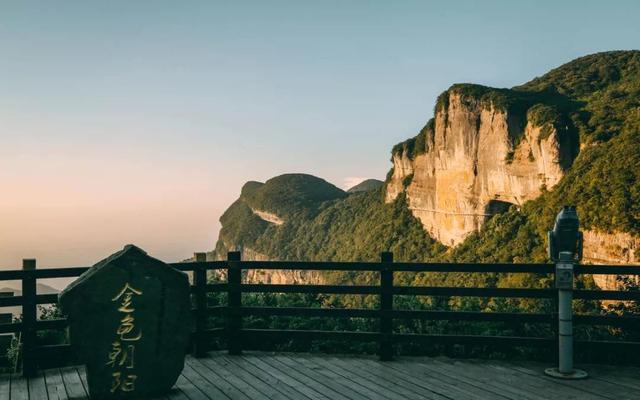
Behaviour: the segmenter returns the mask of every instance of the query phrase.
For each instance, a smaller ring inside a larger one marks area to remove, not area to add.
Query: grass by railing
[[[351,341],[377,342],[378,354],[382,360],[392,359],[395,344],[414,343],[539,347],[546,348],[554,355],[557,350],[557,307],[550,313],[530,313],[397,309],[394,305],[395,296],[425,296],[546,299],[552,302],[557,301],[557,290],[550,288],[503,288],[481,287],[402,286],[394,283],[395,274],[404,272],[485,273],[539,274],[553,277],[555,269],[552,264],[457,264],[435,263],[394,263],[392,253],[382,253],[380,262],[302,262],[280,261],[242,261],[238,252],[230,252],[226,261],[204,261],[205,253],[196,253],[195,262],[169,264],[173,267],[193,275],[192,291],[196,328],[193,337],[193,351],[196,356],[203,356],[213,338],[225,337],[230,354],[240,354],[247,344],[273,338],[304,339],[337,339]],[[36,269],[35,260],[24,260],[22,270],[0,271],[0,281],[17,280],[22,281],[22,296],[0,297],[0,307],[21,306],[23,310],[21,322],[0,325],[0,333],[21,333],[23,358],[23,374],[32,375],[39,366],[66,359],[70,353],[69,345],[36,346],[37,331],[63,329],[68,327],[66,319],[37,320],[37,305],[57,303],[57,294],[36,294],[36,283],[39,279],[77,277],[89,268],[84,267],[45,269]],[[545,337],[447,334],[423,334],[394,332],[393,326],[394,320],[407,320],[505,322],[519,324],[549,324],[553,335]],[[378,309],[352,308],[271,307],[243,305],[241,296],[246,293],[288,293],[373,295],[379,297]],[[374,273],[378,275],[378,285],[255,284],[243,282],[242,271],[253,269],[271,270],[326,271],[350,271]],[[377,319],[378,331],[353,331],[266,329],[243,328],[243,318],[259,316],[332,317]],[[640,330],[640,318],[633,316],[603,315],[576,315],[573,322],[577,325],[603,325]],[[574,299],[640,301],[640,291],[584,290],[574,290]],[[591,275],[595,274],[640,275],[640,266],[583,266],[576,266],[576,274]],[[640,341],[605,341],[576,341],[576,349],[628,349],[633,352],[640,351]],[[227,293],[227,305],[208,307],[208,293]],[[226,327],[210,328],[206,321],[213,316],[226,316]],[[212,283],[207,280],[208,271],[223,271],[217,275],[227,276],[227,282]]]

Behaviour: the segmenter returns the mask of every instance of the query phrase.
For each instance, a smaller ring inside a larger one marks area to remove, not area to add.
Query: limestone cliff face
[[[584,231],[584,253],[583,262],[587,264],[603,264],[607,265],[614,264],[640,264],[640,237],[636,237],[624,232],[607,233],[591,230]],[[593,277],[595,282],[601,289],[608,290],[619,290],[624,286],[617,275],[594,275]],[[636,284],[640,282],[636,276]]]
[[[244,276],[245,282],[249,283],[270,284],[323,284],[322,274],[317,271],[279,270],[269,270],[254,269],[248,270]],[[270,259],[269,257],[245,246],[242,250],[241,258],[246,261],[266,261]]]
[[[462,242],[466,235],[480,228],[488,217],[507,208],[512,204],[519,205],[540,195],[542,187],[552,188],[562,177],[561,154],[557,131],[553,126],[536,126],[521,116],[511,114],[506,110],[464,96],[454,90],[449,90],[447,103],[436,112],[434,122],[423,130],[423,148],[403,149],[393,154],[393,172],[387,182],[386,201],[391,202],[402,192],[406,193],[408,206],[430,235],[448,246],[454,246]]]
[[[322,284],[326,283],[321,272],[317,271],[280,270],[251,269],[243,272],[243,282],[247,283],[264,284]],[[245,246],[241,251],[241,259],[244,261],[268,261],[271,259],[266,255]],[[216,270],[211,273],[210,277],[223,281],[227,280],[226,271]],[[185,262],[194,261],[193,259],[186,260]]]

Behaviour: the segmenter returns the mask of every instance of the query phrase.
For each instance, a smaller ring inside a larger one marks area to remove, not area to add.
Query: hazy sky
[[[176,261],[214,247],[221,213],[237,196],[244,181],[265,179],[286,172],[312,173],[342,187],[361,178],[383,178],[388,169],[391,145],[415,135],[432,114],[435,97],[454,82],[472,82],[506,88],[524,82],[576,57],[597,51],[640,48],[639,1],[288,1],[39,1],[0,0],[0,268],[18,267],[22,258],[37,257],[41,266],[88,265],[132,242],[165,261]]]

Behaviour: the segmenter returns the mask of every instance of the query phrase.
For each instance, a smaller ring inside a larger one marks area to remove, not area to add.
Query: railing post
[[[554,337],[552,352],[552,360],[556,366],[559,362],[559,353],[558,349],[560,348],[559,337],[560,337],[559,330],[559,297],[557,294],[553,297],[552,304],[553,309],[552,313],[552,317],[551,330]],[[557,278],[556,276],[557,272],[554,267],[553,279],[555,284]]]
[[[36,259],[23,259],[23,270],[25,273],[22,280],[22,294],[23,298],[22,309],[22,342],[23,364],[23,376],[28,377],[36,376],[37,368],[35,356],[37,311],[36,302],[36,280],[35,276],[36,264]]]
[[[381,252],[381,261],[382,267],[380,273],[380,331],[379,356],[381,361],[390,361],[393,357],[393,342],[392,338],[393,330],[393,319],[392,315],[393,307],[393,253],[389,252]]]
[[[241,252],[229,252],[227,256],[228,266],[228,310],[227,329],[228,351],[229,355],[240,355],[242,352],[242,340],[241,336],[242,322],[241,308],[242,304],[242,294],[241,289],[242,271],[238,263],[241,259]]]
[[[195,333],[193,351],[194,357],[204,357],[206,354],[205,332],[206,328],[207,312],[207,295],[206,291],[207,279],[207,273],[206,268],[198,266],[194,270],[195,301],[196,305],[195,316]],[[194,258],[196,262],[206,262],[206,253],[194,253]]]

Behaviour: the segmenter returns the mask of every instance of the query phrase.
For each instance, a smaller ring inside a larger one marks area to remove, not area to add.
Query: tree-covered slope
[[[225,252],[231,249],[250,249],[271,259],[288,260],[323,260],[366,261],[377,260],[381,251],[394,251],[397,260],[414,261],[424,261],[439,256],[446,248],[430,238],[423,230],[421,225],[411,214],[402,200],[386,205],[383,200],[382,187],[366,192],[354,193],[345,198],[324,201],[297,213],[295,218],[286,219],[282,225],[271,224],[264,221],[254,214],[243,195],[230,207],[221,219],[223,226],[216,249],[217,257],[222,258],[226,256]]]

